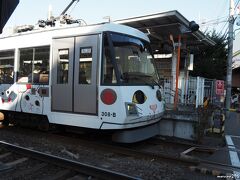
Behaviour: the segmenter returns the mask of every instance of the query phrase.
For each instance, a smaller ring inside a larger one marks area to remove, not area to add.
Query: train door
[[[78,113],[97,114],[97,64],[98,42],[98,35],[93,35],[89,36],[86,36],[76,37],[75,46],[75,65],[74,77],[75,75],[74,82],[74,109],[73,107],[74,112]]]
[[[91,35],[87,36],[83,36],[67,38],[53,40],[53,63],[52,86],[52,110],[55,111],[71,112],[76,113],[97,115],[97,64],[98,42],[98,35]]]
[[[74,50],[74,38],[65,38],[61,39],[54,39],[53,42],[53,58],[52,79],[52,109],[53,111],[57,111],[72,112],[72,101],[73,93],[72,89],[73,85],[73,72]]]

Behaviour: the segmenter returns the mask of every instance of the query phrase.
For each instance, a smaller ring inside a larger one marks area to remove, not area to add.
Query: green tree
[[[200,46],[197,54],[195,54],[194,63],[194,70],[189,74],[192,76],[199,76],[212,79],[216,79],[225,80],[225,79],[227,68],[226,69],[227,63],[227,43],[225,35],[223,34],[216,33],[216,31],[214,31],[209,33],[205,33],[207,37],[208,37],[213,40],[216,44],[213,46]]]

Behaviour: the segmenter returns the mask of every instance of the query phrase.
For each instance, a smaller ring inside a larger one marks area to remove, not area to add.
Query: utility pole
[[[232,79],[232,65],[233,47],[233,32],[234,20],[234,0],[230,0],[229,18],[229,23],[228,40],[228,50],[227,67],[227,72],[226,83],[227,88],[226,93],[226,99],[227,119],[229,118],[229,112],[228,114],[230,107],[231,101],[231,97]]]

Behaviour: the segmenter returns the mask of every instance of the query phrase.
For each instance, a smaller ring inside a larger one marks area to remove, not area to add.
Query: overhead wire
[[[225,24],[220,28],[221,29],[217,31],[221,32],[224,31],[225,28],[227,24],[228,20],[225,16],[226,19],[221,21],[218,20],[220,19],[216,19],[214,23],[214,21],[212,21],[208,23],[201,24],[200,23],[201,27],[205,27],[206,29],[206,31],[208,31],[208,27],[214,26],[210,29],[216,30],[216,26],[218,26],[223,23]]]
[[[226,33],[228,29],[228,25],[227,27],[228,23],[228,21],[226,21],[224,25],[220,28],[219,32],[225,37]],[[222,33],[223,32],[225,33]]]
[[[225,32],[220,34],[223,36],[221,37],[226,40],[228,35],[228,25],[227,27],[228,23],[228,19],[227,19],[222,27],[221,27],[219,32]],[[238,0],[235,6],[234,10],[235,10],[240,2],[240,0]],[[213,20],[210,20],[211,23],[212,21],[215,22]],[[216,51],[220,49],[219,48],[217,49],[216,50]],[[215,19],[217,20],[220,18]]]
[[[227,27],[223,34],[223,38],[226,39],[228,32],[228,27]]]
[[[225,29],[224,33],[223,34],[224,39],[227,38],[228,32],[228,26],[227,26],[228,22],[228,21],[222,26],[221,31],[223,31]],[[234,11],[236,9],[240,1],[240,0],[238,0],[234,8]],[[225,27],[227,27],[226,30]]]
[[[70,15],[74,9],[75,9],[80,0],[79,0],[77,1],[76,1],[75,5],[72,7],[69,13]]]
[[[215,22],[206,23],[202,23],[201,26],[212,26],[219,25],[219,24],[227,22],[228,20],[227,19],[225,20],[220,21],[216,20]]]
[[[226,18],[228,16],[223,16],[221,17],[220,17],[206,21],[206,23],[218,20]]]
[[[238,0],[238,1],[235,6],[234,11],[236,9],[240,1],[240,0]]]
[[[228,1],[229,0],[224,0],[222,4],[220,4],[219,8],[215,8],[219,11],[216,11],[217,17],[218,18],[213,19],[200,23],[200,27],[201,26],[207,30],[208,30],[208,27],[211,27],[211,29],[216,29],[217,26],[219,26],[224,23],[224,25],[220,28],[222,32],[224,28],[225,29],[226,24],[228,21],[228,16],[222,16],[220,15],[225,14],[226,9],[226,5]]]
[[[201,23],[202,24],[210,24],[220,22],[224,21],[222,20],[228,17],[226,16],[225,16],[218,18],[209,20]]]

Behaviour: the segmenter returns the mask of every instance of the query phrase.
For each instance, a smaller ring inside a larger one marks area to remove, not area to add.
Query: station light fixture
[[[189,29],[192,31],[190,32],[195,32],[199,30],[199,26],[195,21],[191,21],[189,24]]]
[[[199,30],[199,26],[195,21],[191,21],[191,23],[190,21],[188,27],[184,26],[186,25],[180,24],[180,25],[179,29],[181,33],[181,34],[192,33],[193,33]]]

